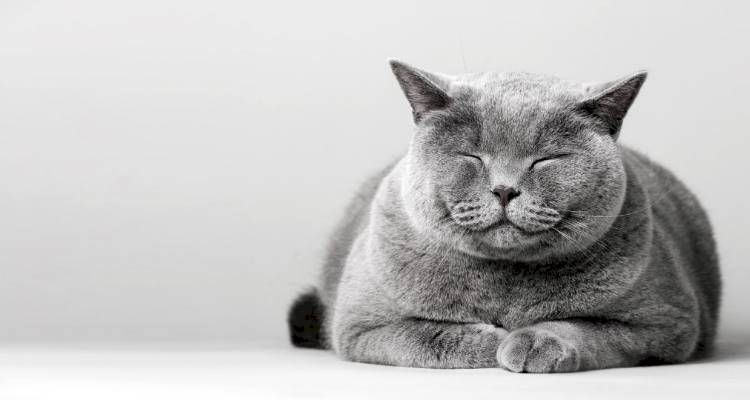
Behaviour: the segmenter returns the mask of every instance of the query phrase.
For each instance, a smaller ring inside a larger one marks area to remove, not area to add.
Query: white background
[[[621,138],[671,168],[699,195],[714,221],[725,281],[722,336],[740,338],[750,330],[747,252],[750,208],[748,200],[748,121],[750,9],[747,2],[616,1],[485,2],[335,2],[171,1],[4,1],[0,3],[0,341],[203,341],[219,343],[286,340],[285,312],[294,295],[314,280],[329,231],[360,180],[404,151],[411,131],[410,113],[385,61],[394,56],[425,69],[450,73],[490,70],[524,70],[554,74],[580,81],[613,79],[645,67],[651,74],[625,123]]]

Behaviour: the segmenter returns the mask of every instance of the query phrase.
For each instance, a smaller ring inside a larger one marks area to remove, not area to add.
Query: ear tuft
[[[610,135],[617,139],[624,118],[634,101],[647,77],[647,71],[641,71],[630,76],[614,82],[599,86],[592,95],[578,104],[578,110],[587,115],[595,118],[606,126]]]
[[[451,100],[446,91],[446,83],[439,77],[433,74],[420,70],[398,60],[393,59],[389,59],[390,66],[403,92],[410,104],[412,109],[414,121],[419,122],[423,117],[427,113],[447,107]]]

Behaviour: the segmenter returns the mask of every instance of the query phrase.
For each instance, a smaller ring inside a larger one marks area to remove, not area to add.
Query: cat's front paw
[[[469,324],[470,328],[476,329],[480,333],[487,334],[491,334],[496,336],[499,341],[505,338],[509,335],[508,331],[500,327],[496,326],[492,324],[480,323]]]
[[[544,329],[531,327],[520,329],[511,333],[501,342],[497,352],[497,359],[500,366],[514,372],[531,372],[536,373],[559,372],[569,372],[578,370],[580,366],[579,355],[575,345]]]

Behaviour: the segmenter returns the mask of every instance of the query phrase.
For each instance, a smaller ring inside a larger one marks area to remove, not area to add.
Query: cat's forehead
[[[542,131],[553,129],[565,129],[566,115],[571,106],[582,99],[585,93],[584,85],[541,74],[521,73],[484,73],[457,77],[452,86],[459,98],[468,103],[481,122],[482,130],[482,140],[486,146],[523,147],[535,145]]]
[[[523,72],[485,72],[481,73],[476,73],[451,76],[451,82],[458,86],[467,86],[490,93],[496,90],[501,90],[504,92],[531,92],[538,95],[553,95],[576,94],[585,86],[579,83],[563,79],[552,75]]]
[[[547,75],[517,72],[503,73],[488,73],[465,75],[456,77],[451,86],[462,97],[469,99],[481,111],[488,111],[493,112],[500,111],[522,113],[564,107],[582,99],[585,91],[584,85]]]

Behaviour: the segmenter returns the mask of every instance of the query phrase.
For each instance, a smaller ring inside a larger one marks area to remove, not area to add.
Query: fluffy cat
[[[522,73],[488,73],[451,76],[426,72],[393,60],[391,67],[412,108],[415,128],[407,154],[365,183],[334,233],[319,287],[297,299],[288,315],[293,344],[305,347],[332,348],[341,358],[361,362],[429,368],[466,368],[499,367],[518,372],[561,372],[685,361],[708,352],[715,338],[721,285],[716,250],[709,221],[695,197],[665,168],[616,142],[624,117],[646,78],[645,71],[605,84],[579,84],[547,76]]]

